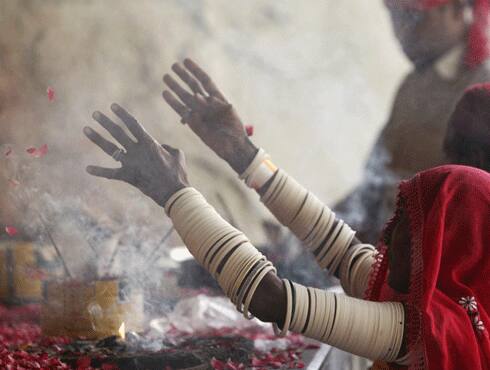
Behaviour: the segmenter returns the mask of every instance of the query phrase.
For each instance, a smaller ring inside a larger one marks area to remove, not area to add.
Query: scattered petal
[[[9,184],[14,187],[18,186],[19,184],[20,186],[20,182],[14,179],[8,179]]]
[[[47,154],[48,152],[48,145],[46,144],[43,144],[38,150],[40,158],[41,157]]]
[[[245,369],[245,365],[242,363],[233,362],[231,359],[228,359],[227,363],[226,361],[226,369],[229,370],[243,370]]]
[[[210,363],[214,370],[225,370],[226,366],[226,365],[223,361],[217,360],[217,359],[213,357]]]
[[[55,92],[53,88],[52,87],[48,87],[47,90],[47,94],[49,102],[50,101],[54,101],[55,99]]]
[[[48,152],[48,146],[47,144],[43,144],[40,148],[31,147],[25,150],[28,153],[35,158],[40,158],[47,154]]]
[[[245,129],[248,136],[253,136],[254,132],[254,126],[252,125],[245,125]]]
[[[5,229],[6,233],[11,237],[12,237],[18,234],[18,230],[13,226],[6,226]]]
[[[120,369],[116,366],[118,365],[106,363],[104,364],[102,364],[101,369],[104,370],[117,370]]]

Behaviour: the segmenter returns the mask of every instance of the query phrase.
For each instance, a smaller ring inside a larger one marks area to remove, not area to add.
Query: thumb
[[[168,152],[173,156],[176,156],[180,155],[180,150],[177,149],[171,146],[166,144],[162,144],[161,146]]]

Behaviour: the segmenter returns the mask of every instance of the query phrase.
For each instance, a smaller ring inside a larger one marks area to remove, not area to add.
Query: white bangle
[[[261,148],[260,147],[257,153],[250,164],[247,168],[243,173],[239,175],[240,180],[245,180],[262,162],[264,160],[269,158],[269,157],[265,151]]]
[[[277,167],[271,162],[270,157],[262,148],[260,148],[252,161],[245,171],[238,177],[243,180],[244,180],[247,186],[254,189],[259,189],[265,185],[272,177],[277,170]]]
[[[250,304],[253,297],[258,286],[263,279],[269,272],[273,272],[276,273],[276,269],[271,265],[273,264],[266,264],[264,268],[260,271],[255,279],[254,279],[252,284],[249,290],[246,294],[245,302],[243,307],[243,311],[244,317],[248,319],[252,319],[254,317],[248,314]]]
[[[400,303],[390,302],[370,302],[328,292],[318,289],[308,288],[292,283],[295,298],[292,302],[293,307],[289,309],[289,301],[287,312],[292,312],[290,330],[299,333],[303,333],[307,336],[327,343],[354,354],[367,358],[384,360],[390,362],[394,361],[400,350],[403,337],[403,326],[404,316],[403,307]],[[292,296],[288,295],[288,300]]]
[[[266,260],[264,256],[262,259],[255,263],[251,271],[248,275],[244,282],[242,283],[238,293],[237,301],[236,305],[239,312],[243,313],[243,302],[256,275],[263,269],[266,264],[272,264]],[[246,314],[243,315],[247,318]]]
[[[277,336],[284,337],[287,333],[289,329],[291,321],[292,313],[292,289],[290,284],[288,280],[283,279],[283,284],[285,288],[287,297],[287,306],[285,319],[284,321],[282,330],[280,330],[277,324],[278,323],[273,323],[273,328],[274,332]]]
[[[264,159],[260,164],[246,179],[245,181],[248,187],[252,188],[257,190],[261,188],[271,179],[278,169],[272,162],[270,159]]]

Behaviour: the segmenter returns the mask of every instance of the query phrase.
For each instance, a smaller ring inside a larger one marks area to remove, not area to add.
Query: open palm
[[[171,68],[186,85],[188,89],[183,88],[171,75],[167,74],[162,78],[171,91],[165,89],[163,96],[165,100],[177,113],[181,118],[181,122],[187,124],[200,139],[218,155],[238,171],[244,170],[243,156],[246,151],[256,152],[246,133],[245,128],[233,107],[225,98],[208,75],[192,60],[186,59],[183,64],[175,63]]]

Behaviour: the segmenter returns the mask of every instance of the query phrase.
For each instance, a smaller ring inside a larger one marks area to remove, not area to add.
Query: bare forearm
[[[276,323],[282,328],[286,310],[286,293],[284,289],[282,281],[274,273],[269,273],[262,281],[258,287],[252,299],[251,306],[251,311],[254,315],[256,317],[262,321]]]

